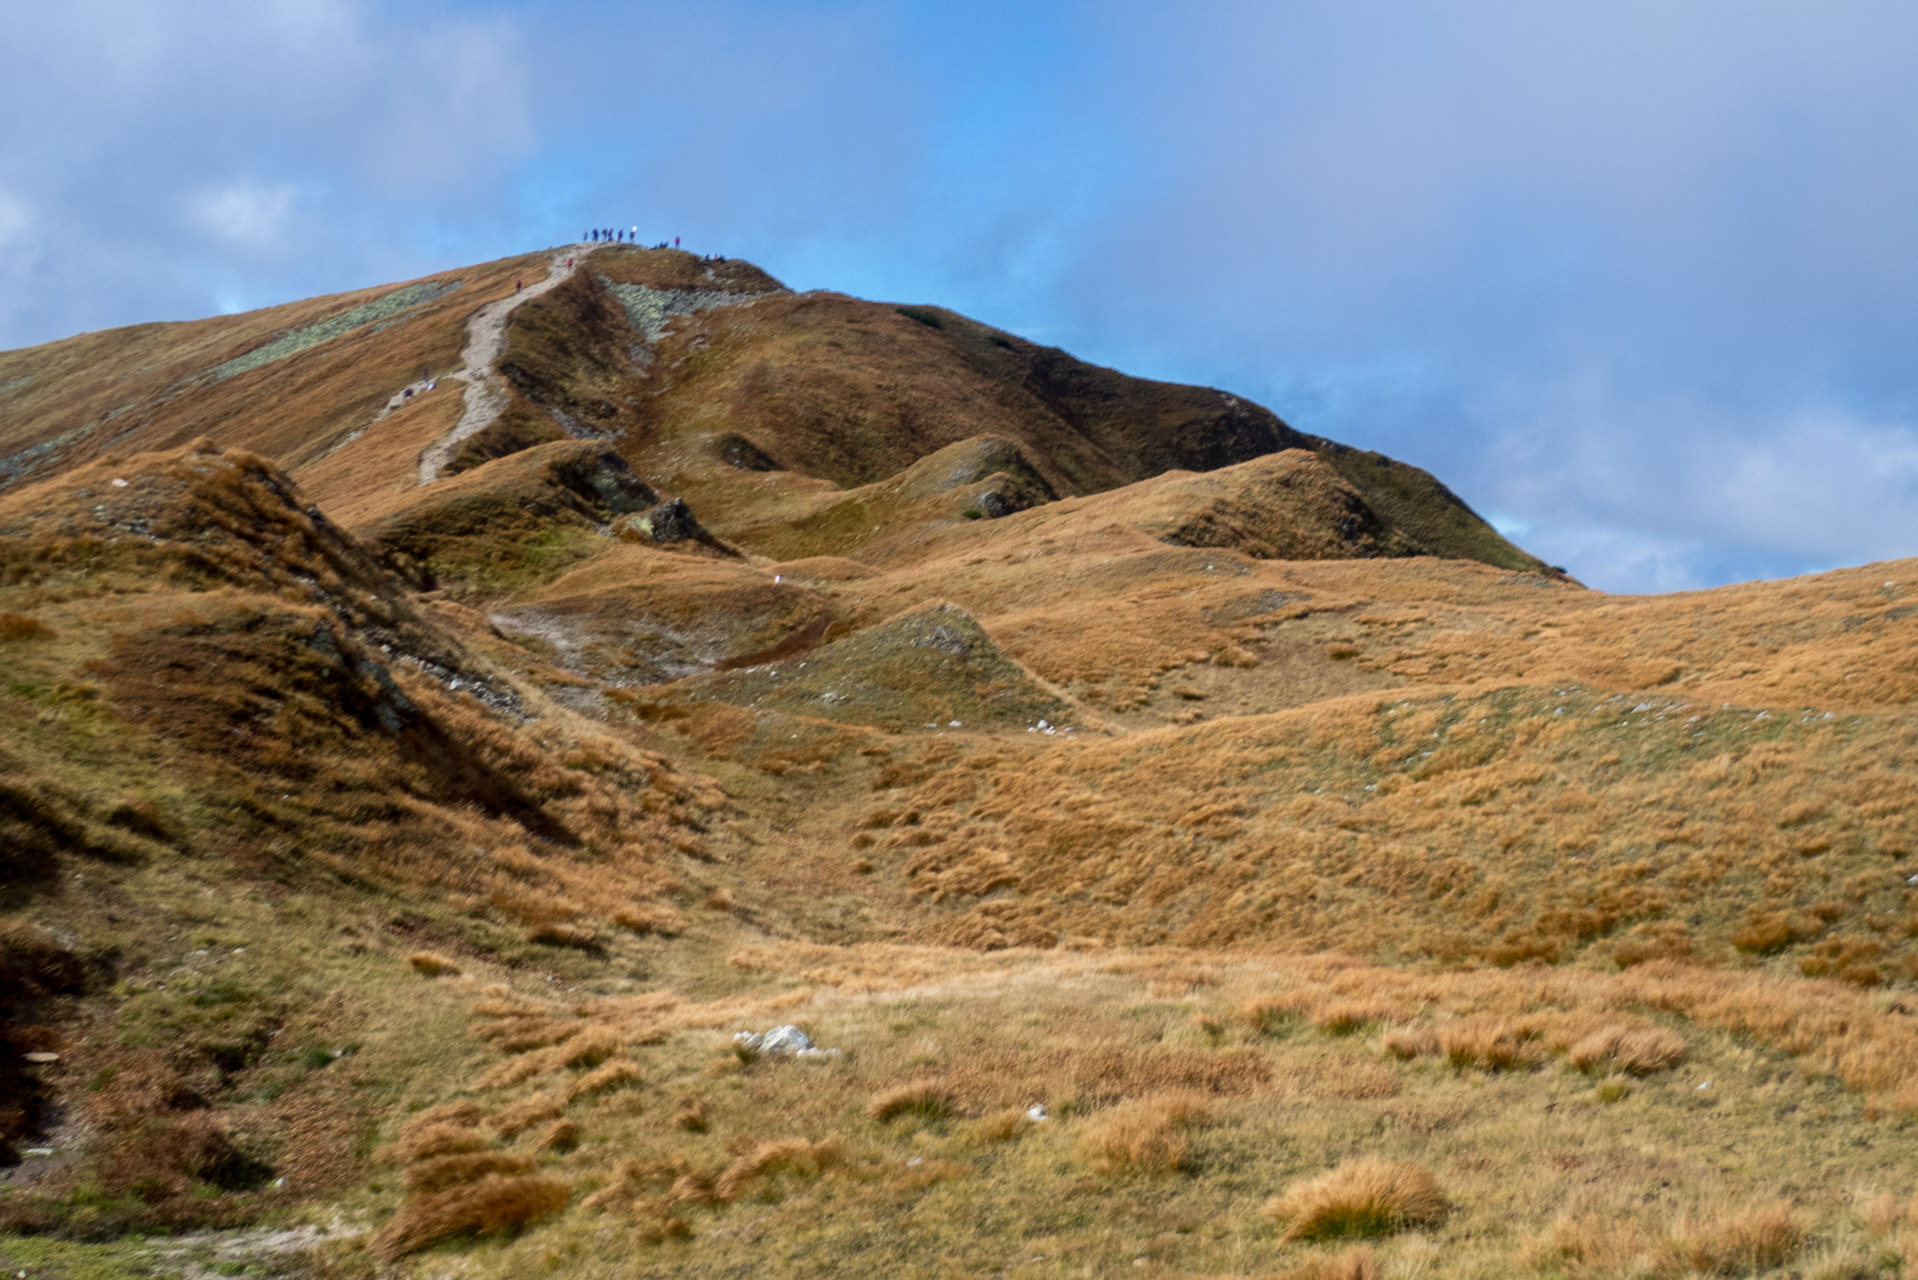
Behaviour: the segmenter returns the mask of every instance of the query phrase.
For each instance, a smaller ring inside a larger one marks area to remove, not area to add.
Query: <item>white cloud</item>
[[[31,211],[24,201],[0,190],[0,254],[8,253],[28,242],[33,229],[33,219]]]
[[[191,194],[186,201],[188,216],[194,224],[231,247],[255,251],[278,247],[291,227],[298,192],[291,183],[267,184],[244,178]]]

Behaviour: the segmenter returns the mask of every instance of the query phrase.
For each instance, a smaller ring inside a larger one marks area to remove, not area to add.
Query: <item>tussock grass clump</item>
[[[1149,1096],[1119,1105],[1094,1121],[1082,1138],[1082,1149],[1101,1173],[1171,1173],[1189,1167],[1191,1157],[1189,1131],[1213,1122],[1210,1104],[1195,1094],[1168,1093]]]
[[[488,1174],[517,1175],[532,1172],[532,1161],[527,1158],[498,1152],[477,1151],[441,1156],[414,1163],[405,1170],[404,1179],[408,1190],[421,1193],[437,1192],[453,1186],[477,1181]]]
[[[1386,1032],[1382,1039],[1382,1044],[1386,1051],[1395,1057],[1404,1060],[1436,1055],[1440,1052],[1438,1037],[1429,1027],[1413,1025],[1394,1028]]]
[[[538,1125],[558,1118],[564,1113],[561,1104],[548,1094],[535,1094],[511,1105],[488,1122],[503,1139],[510,1140]]]
[[[1432,1175],[1421,1166],[1367,1157],[1348,1161],[1314,1178],[1296,1184],[1267,1204],[1266,1213],[1287,1224],[1284,1241],[1313,1240],[1387,1235],[1405,1227],[1435,1223],[1443,1219],[1449,1207]]]
[[[872,1099],[867,1108],[868,1118],[884,1123],[904,1114],[930,1120],[943,1119],[955,1109],[955,1099],[950,1089],[941,1082],[933,1080],[917,1080],[892,1088]]]
[[[526,933],[529,942],[587,950],[594,950],[599,947],[598,930],[589,923],[548,922],[531,927]]]
[[[974,1137],[982,1143],[999,1143],[1009,1141],[1018,1136],[1030,1122],[1024,1108],[1012,1107],[995,1113],[977,1122],[972,1131]]]
[[[1476,1068],[1492,1072],[1528,1068],[1539,1059],[1536,1030],[1511,1020],[1490,1016],[1473,1016],[1439,1026],[1435,1032],[1440,1051],[1449,1064],[1458,1069]]]
[[[667,1186],[687,1172],[687,1165],[683,1160],[675,1159],[645,1161],[625,1159],[616,1164],[607,1183],[584,1199],[580,1206],[587,1211],[628,1208],[651,1188]]]
[[[408,958],[408,963],[414,971],[425,977],[438,977],[444,975],[457,976],[462,972],[455,962],[437,953],[421,951],[412,953]]]
[[[437,1120],[409,1127],[400,1140],[380,1153],[386,1162],[408,1165],[438,1157],[481,1151],[490,1145],[485,1135],[466,1125]]]
[[[1350,1035],[1368,1025],[1391,1021],[1404,1016],[1405,1011],[1399,1007],[1376,1001],[1353,999],[1331,999],[1312,1011],[1310,1019],[1315,1030],[1334,1035]]]
[[[803,1180],[815,1178],[843,1162],[843,1156],[837,1144],[827,1139],[817,1142],[795,1138],[764,1141],[733,1162],[714,1183],[713,1195],[722,1202],[736,1200],[756,1183],[770,1182],[783,1173]]]
[[[1242,1004],[1239,1009],[1240,1020],[1255,1032],[1265,1035],[1281,1035],[1309,1011],[1310,1003],[1301,995],[1258,997]]]
[[[1702,1216],[1690,1215],[1662,1228],[1610,1216],[1561,1219],[1524,1251],[1534,1270],[1562,1274],[1574,1280],[1629,1274],[1669,1280],[1691,1275],[1725,1275],[1762,1273],[1781,1266],[1804,1248],[1808,1235],[1807,1225],[1797,1210],[1783,1202],[1768,1202]]]
[[[703,1101],[696,1096],[689,1095],[679,1101],[673,1119],[674,1127],[690,1132],[699,1133],[707,1132],[709,1121]]]
[[[376,1255],[390,1262],[436,1241],[464,1234],[486,1235],[514,1231],[561,1211],[572,1197],[568,1184],[548,1177],[490,1175],[478,1181],[407,1200],[391,1222],[372,1238],[370,1247]]]
[[[535,1143],[535,1148],[542,1152],[561,1153],[570,1152],[578,1147],[581,1136],[581,1128],[571,1120],[561,1120],[551,1126]]]
[[[659,904],[638,904],[618,907],[612,914],[612,920],[615,925],[640,935],[655,935],[673,937],[683,930],[685,922],[683,915],[670,907]]]
[[[1685,1060],[1689,1051],[1687,1043],[1675,1033],[1658,1027],[1637,1028],[1615,1023],[1587,1035],[1572,1045],[1566,1059],[1578,1070],[1589,1073],[1609,1069],[1619,1070],[1634,1076],[1646,1076],[1674,1067]]]
[[[564,1065],[573,1068],[596,1066],[620,1051],[621,1043],[619,1037],[608,1028],[595,1027],[578,1033],[566,1041],[562,1047]]]
[[[1692,1271],[1719,1275],[1768,1270],[1780,1266],[1803,1247],[1808,1233],[1807,1224],[1795,1208],[1782,1201],[1745,1207],[1699,1222],[1682,1222],[1673,1233],[1673,1245],[1681,1261]]]
[[[600,1095],[640,1083],[643,1075],[637,1065],[626,1059],[604,1064],[576,1080],[568,1089],[567,1098],[569,1103],[588,1097]]]
[[[712,1178],[695,1173],[683,1173],[674,1180],[668,1196],[676,1204],[694,1204],[709,1205],[717,1202],[718,1198]]]
[[[33,617],[14,613],[0,613],[0,641],[9,641],[53,638],[56,633],[53,628]]]

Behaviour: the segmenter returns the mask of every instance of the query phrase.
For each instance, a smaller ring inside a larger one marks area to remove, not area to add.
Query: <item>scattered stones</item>
[[[913,647],[929,647],[955,657],[965,657],[969,651],[969,646],[963,634],[956,627],[941,623],[932,627],[930,631],[911,640]]]

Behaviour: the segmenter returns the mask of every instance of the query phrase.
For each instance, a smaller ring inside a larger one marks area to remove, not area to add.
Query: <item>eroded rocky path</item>
[[[514,309],[569,279],[588,250],[586,245],[574,245],[555,250],[546,279],[480,308],[469,321],[467,342],[462,351],[463,369],[448,376],[465,381],[464,408],[459,422],[452,430],[420,453],[419,484],[430,484],[439,477],[459,445],[495,421],[507,404],[507,392],[494,368],[503,348],[506,325]]]

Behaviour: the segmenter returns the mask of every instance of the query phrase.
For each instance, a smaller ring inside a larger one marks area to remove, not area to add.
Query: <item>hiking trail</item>
[[[588,250],[586,245],[570,245],[555,251],[546,279],[480,308],[468,322],[468,339],[462,351],[463,369],[446,376],[466,382],[463,413],[454,429],[420,453],[419,483],[424,486],[438,479],[459,444],[495,422],[507,404],[507,393],[493,367],[503,349],[506,325],[513,310],[571,277]]]

